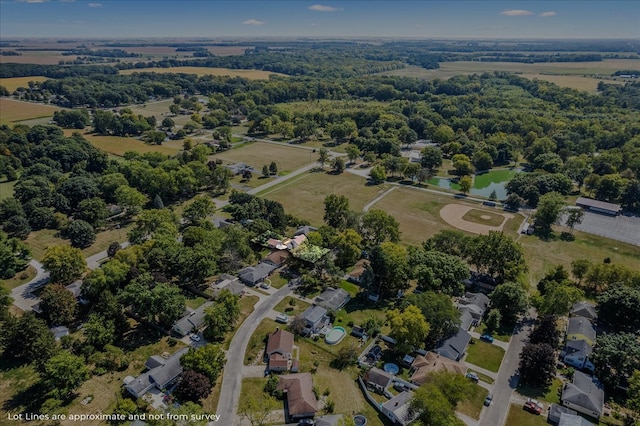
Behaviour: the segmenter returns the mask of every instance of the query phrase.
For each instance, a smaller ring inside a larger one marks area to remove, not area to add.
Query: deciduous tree
[[[182,401],[192,401],[196,403],[205,398],[209,395],[212,389],[212,385],[208,377],[202,374],[192,370],[186,370],[181,376],[180,380],[176,389],[176,393]]]
[[[373,247],[370,253],[370,264],[373,277],[372,288],[368,288],[370,292],[386,297],[392,297],[396,296],[398,291],[405,290],[408,286],[408,268],[407,251],[402,246],[389,242],[385,242],[380,245]]]
[[[459,183],[461,192],[465,194],[467,194],[470,190],[472,186],[472,178],[469,176],[464,176],[460,178]]]
[[[395,309],[387,311],[387,317],[391,330],[390,335],[397,341],[399,346],[405,348],[422,348],[429,333],[430,327],[424,316],[418,307],[413,305],[409,305],[402,311]]]
[[[324,202],[325,210],[324,217],[324,221],[327,225],[340,230],[344,229],[347,225],[349,206],[349,201],[347,197],[343,195],[330,194],[325,197]]]
[[[472,239],[468,246],[468,251],[469,261],[471,265],[475,266],[478,272],[488,274],[500,282],[507,280],[514,280],[518,278],[519,274],[526,272],[527,268],[523,250],[521,245],[510,237],[501,232],[495,231],[489,231],[488,235],[480,235]]]
[[[77,301],[73,293],[60,284],[48,284],[44,289],[40,297],[41,299],[40,306],[43,316],[49,325],[67,325],[74,321],[77,310]]]
[[[61,351],[59,354],[55,355],[46,362],[44,366],[44,371],[42,376],[44,383],[52,389],[54,394],[59,398],[66,398],[85,381],[89,378],[89,371],[84,358],[74,355],[67,351]]]
[[[65,234],[69,239],[73,247],[84,248],[88,247],[94,243],[96,239],[96,233],[92,225],[83,220],[78,219],[70,222],[65,231]]]
[[[68,284],[79,278],[86,267],[86,262],[80,249],[64,245],[49,246],[45,251],[42,262],[43,266],[50,274],[50,278],[52,283]]]
[[[556,348],[559,342],[560,332],[557,322],[557,316],[553,315],[545,315],[537,319],[535,329],[531,332],[529,340],[533,344],[547,344],[553,348]]]
[[[520,360],[519,369],[520,379],[522,383],[539,387],[545,389],[549,387],[555,375],[557,360],[557,355],[553,347],[545,343],[535,344],[529,343],[523,349],[520,355]]]
[[[361,217],[360,226],[360,233],[362,236],[364,241],[369,245],[377,245],[385,241],[398,242],[400,237],[399,224],[395,218],[382,210],[372,209],[367,212]]]
[[[632,333],[604,333],[597,336],[597,344],[591,357],[591,359],[595,365],[597,375],[608,388],[613,389],[622,384],[631,377],[634,371],[640,363],[640,337]]]
[[[559,222],[560,216],[565,205],[564,197],[560,194],[553,192],[545,194],[540,198],[537,209],[533,216],[537,227],[543,235],[548,235],[551,231],[551,227]]]
[[[446,294],[429,291],[418,294],[410,294],[406,299],[406,303],[413,305],[419,308],[430,327],[429,334],[425,340],[427,348],[434,345],[439,341],[447,338],[453,335],[460,323],[460,313],[451,301],[451,297]]]
[[[226,361],[224,353],[218,345],[208,344],[196,349],[190,349],[187,353],[183,355],[180,361],[185,370],[192,370],[204,375],[209,379],[211,383],[215,383]]]
[[[599,317],[611,327],[614,331],[620,331],[637,332],[640,328],[640,289],[635,288],[621,284],[612,284],[607,290],[598,296],[598,301]]]
[[[492,307],[499,310],[501,314],[503,322],[506,324],[514,324],[518,316],[525,313],[529,305],[527,293],[521,285],[516,283],[505,283],[498,286],[490,295]]]

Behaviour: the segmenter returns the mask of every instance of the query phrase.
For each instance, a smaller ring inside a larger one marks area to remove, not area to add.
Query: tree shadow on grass
[[[150,328],[142,324],[138,323],[123,335],[122,339],[120,341],[120,345],[124,351],[132,351],[140,347],[154,344],[165,335],[156,330]]]
[[[48,389],[39,381],[24,389],[17,392],[12,398],[5,401],[2,407],[4,411],[11,412],[19,411],[22,412],[30,412],[37,413],[48,395]]]

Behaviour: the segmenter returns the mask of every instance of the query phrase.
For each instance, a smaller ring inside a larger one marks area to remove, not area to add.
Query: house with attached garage
[[[329,325],[330,321],[327,310],[321,306],[313,305],[306,309],[301,315],[305,322],[305,325],[303,331],[303,335],[307,335],[316,334],[320,333],[325,327]]]
[[[604,399],[605,395],[601,385],[596,379],[583,373],[575,371],[572,383],[565,384],[562,391],[561,400],[562,405],[576,411],[597,419],[603,414],[604,408]]]
[[[286,404],[285,417],[289,422],[304,418],[309,418],[314,416],[318,409],[317,404],[317,400],[313,391],[313,379],[311,373],[297,373],[280,376],[277,389],[284,393]]]
[[[440,343],[434,350],[435,353],[455,361],[460,361],[463,357],[465,355],[467,346],[470,342],[471,336],[466,330],[461,327],[459,327],[456,334]]]
[[[154,387],[160,390],[165,389],[175,382],[183,372],[183,368],[180,362],[181,357],[189,351],[189,348],[184,348],[167,357],[155,355],[150,357],[145,363],[147,371],[137,377],[128,376],[124,378],[124,386],[127,391],[136,398],[141,397]]]
[[[333,288],[329,287],[329,288],[316,297],[315,300],[316,304],[328,310],[336,311],[342,307],[350,300],[350,296],[348,292],[341,288]]]
[[[382,413],[396,425],[406,426],[416,418],[418,413],[412,412],[410,409],[410,403],[413,397],[413,392],[409,391],[403,391],[389,400],[382,404],[381,409]]]
[[[257,265],[248,267],[242,269],[238,272],[238,276],[242,282],[248,285],[253,287],[267,279],[272,272],[277,268],[269,263],[262,262]]]
[[[213,305],[213,302],[206,302],[194,310],[190,310],[187,314],[177,321],[176,321],[172,327],[172,331],[182,337],[188,335],[189,333],[198,331],[205,323],[205,319],[206,315],[205,310],[209,307]]]
[[[286,330],[277,329],[268,336],[268,340],[265,352],[265,356],[268,361],[268,370],[276,372],[287,371],[289,368],[293,351],[294,335]]]
[[[458,299],[458,309],[461,311],[468,311],[474,320],[474,326],[479,325],[484,315],[488,308],[490,300],[486,294],[467,292],[464,296]]]
[[[592,346],[585,340],[568,340],[563,348],[561,355],[564,363],[575,368],[582,370],[588,370],[593,372],[596,368],[589,358],[592,352]]]
[[[591,321],[596,321],[598,317],[597,311],[595,306],[584,301],[578,302],[571,307],[570,314],[571,317],[581,317],[586,318]]]

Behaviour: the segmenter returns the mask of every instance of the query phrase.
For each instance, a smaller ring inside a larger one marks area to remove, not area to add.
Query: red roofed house
[[[312,375],[309,373],[297,373],[280,376],[277,388],[285,394],[286,407],[285,412],[285,418],[291,420],[295,420],[314,416],[317,410],[317,400],[313,392],[313,386]]]
[[[265,355],[268,360],[268,367],[269,371],[287,371],[289,368],[289,362],[292,355],[294,338],[293,334],[285,330],[277,329],[276,331],[269,335]]]

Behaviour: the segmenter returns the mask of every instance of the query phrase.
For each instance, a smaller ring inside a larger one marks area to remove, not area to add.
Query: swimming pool
[[[330,345],[334,345],[338,343],[344,338],[346,334],[346,330],[342,327],[338,326],[335,326],[330,332],[326,334],[325,338],[325,342]]]

